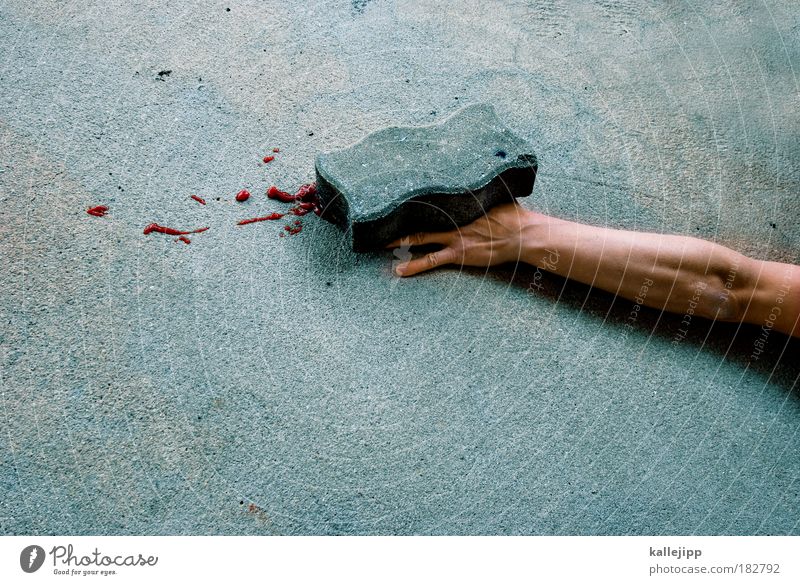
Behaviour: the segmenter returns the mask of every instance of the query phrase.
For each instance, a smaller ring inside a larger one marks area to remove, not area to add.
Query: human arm
[[[396,271],[400,276],[410,276],[446,264],[485,266],[521,261],[661,310],[684,314],[690,307],[694,314],[716,320],[763,325],[769,321],[774,329],[793,336],[800,336],[800,267],[789,264],[754,260],[721,245],[691,237],[610,229],[562,220],[527,210],[517,204],[496,206],[473,223],[452,232],[418,234],[393,242],[389,247],[404,245],[442,244],[441,249],[399,265]]]

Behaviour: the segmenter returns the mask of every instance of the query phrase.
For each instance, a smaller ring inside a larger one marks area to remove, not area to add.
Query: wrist
[[[521,222],[519,238],[520,260],[528,264],[540,266],[544,257],[551,253],[548,246],[550,228],[551,224],[562,221],[533,211],[526,211]]]

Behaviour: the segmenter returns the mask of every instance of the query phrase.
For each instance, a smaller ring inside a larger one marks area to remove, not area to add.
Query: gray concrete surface
[[[445,270],[409,280],[393,279],[389,254],[354,255],[337,228],[310,216],[298,236],[278,238],[279,226],[267,222],[236,228],[234,220],[277,207],[261,193],[272,182],[290,190],[313,177],[313,157],[390,124],[414,125],[441,119],[465,103],[486,102],[537,149],[541,171],[528,207],[594,224],[704,236],[760,258],[798,262],[798,68],[800,19],[793,2],[546,2],[440,1],[163,3],[5,0],[0,6],[0,280],[2,320],[0,395],[0,532],[92,534],[388,534],[797,534],[800,530],[800,422],[798,345],[774,333],[759,360],[750,359],[759,328],[713,326],[695,319],[677,344],[682,317],[643,311],[632,328],[624,327],[632,303],[527,270]],[[150,221],[182,227],[211,226],[188,246],[141,230]],[[232,196],[245,186],[254,192],[245,214]],[[112,210],[107,218],[91,218],[83,210],[105,202]],[[283,152],[267,167],[257,162],[274,145]],[[193,192],[211,200],[203,207],[186,198]]]

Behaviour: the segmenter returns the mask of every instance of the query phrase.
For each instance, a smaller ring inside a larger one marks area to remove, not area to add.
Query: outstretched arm
[[[485,266],[521,261],[658,309],[679,313],[691,310],[693,314],[716,320],[766,325],[789,335],[800,336],[800,267],[794,265],[754,260],[723,246],[692,237],[636,232],[591,226],[558,219],[527,210],[517,204],[497,206],[468,226],[450,232],[418,234],[392,242],[388,247],[406,245],[441,244],[441,249],[400,265],[396,269],[397,275],[410,276],[446,264]]]

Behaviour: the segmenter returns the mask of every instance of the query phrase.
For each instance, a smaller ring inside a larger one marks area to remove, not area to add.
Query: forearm
[[[594,286],[646,306],[677,313],[692,312],[707,318],[739,321],[743,313],[740,296],[731,294],[732,289],[741,290],[752,271],[750,259],[728,248],[696,238],[610,229],[561,220],[533,213],[523,231],[523,260],[542,269]]]
[[[656,309],[727,321],[752,323],[800,337],[800,266],[754,260],[723,246],[697,238],[610,229],[561,220],[528,210],[515,202],[497,206],[467,226],[448,232],[412,234],[390,243],[387,247],[441,245],[439,249],[395,266],[395,273],[401,276],[411,276],[448,264],[483,266],[522,261]]]

